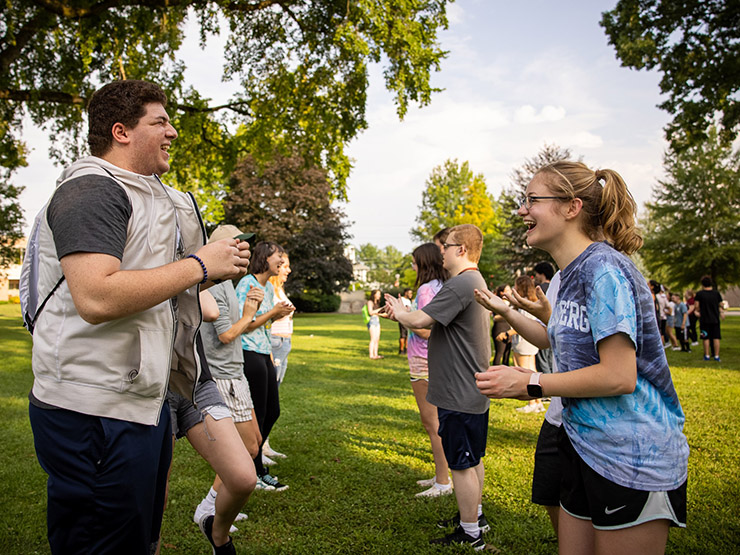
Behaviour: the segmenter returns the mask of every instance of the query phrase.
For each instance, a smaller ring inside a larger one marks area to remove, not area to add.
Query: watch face
[[[530,397],[539,398],[543,397],[543,393],[542,388],[539,384],[527,384],[527,392]]]

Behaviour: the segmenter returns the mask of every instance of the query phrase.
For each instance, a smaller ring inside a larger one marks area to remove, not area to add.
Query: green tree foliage
[[[251,155],[240,161],[232,175],[229,190],[224,200],[224,222],[234,224],[242,230],[256,233],[257,239],[277,242],[289,252],[292,272],[286,284],[286,291],[296,294],[311,291],[326,295],[338,292],[346,288],[352,278],[352,265],[344,255],[344,245],[349,238],[343,212],[332,204],[330,197],[331,185],[324,170],[307,164],[300,155],[284,156],[277,154],[272,162],[261,167]]]
[[[672,287],[696,286],[702,276],[708,274],[720,286],[740,284],[740,169],[740,153],[722,142],[714,128],[710,128],[707,141],[693,145],[682,151],[669,150],[664,157],[664,166],[667,177],[654,192],[654,201],[646,204],[647,214],[644,219],[645,243],[640,252],[650,274],[658,276]]]
[[[500,238],[495,244],[493,249],[501,267],[507,272],[506,278],[509,282],[518,272],[528,271],[541,261],[547,261],[557,268],[549,254],[544,251],[530,247],[527,243],[526,236],[527,228],[518,212],[520,200],[524,195],[528,184],[539,169],[548,164],[561,160],[570,159],[572,155],[570,150],[556,145],[545,144],[538,154],[532,158],[526,159],[520,167],[514,169],[511,175],[511,185],[502,192],[499,198],[499,202],[503,216],[502,232]]]
[[[659,89],[669,97],[659,106],[675,117],[666,129],[667,136],[676,150],[704,140],[709,126],[715,121],[715,115],[719,115],[720,135],[727,143],[735,137],[740,127],[740,8],[738,0],[619,0],[615,8],[602,14],[601,24],[623,65],[635,69],[657,69],[663,74]]]
[[[378,282],[383,289],[393,287],[396,281],[396,276],[399,275],[399,284],[405,276],[406,278],[406,270],[411,269],[411,259],[410,255],[405,255],[395,247],[391,245],[381,248],[369,243],[360,245],[357,249],[356,254],[357,259],[371,269],[368,272],[368,282]]]
[[[161,84],[169,96],[171,116],[182,135],[172,146],[173,171],[166,177],[170,184],[199,193],[214,221],[219,220],[219,187],[227,180],[240,156],[249,151],[262,165],[270,161],[276,150],[287,156],[299,144],[302,156],[313,165],[325,168],[333,185],[332,195],[343,199],[351,163],[344,147],[367,125],[365,115],[369,63],[384,63],[385,86],[394,93],[398,116],[403,117],[411,103],[428,104],[434,91],[429,79],[446,53],[440,49],[436,33],[447,26],[446,0],[369,0],[358,2],[339,0],[238,0],[223,2],[216,0],[77,0],[71,3],[54,0],[6,0],[0,16],[0,162],[7,173],[25,164],[21,123],[23,114],[48,131],[53,144],[51,155],[63,162],[85,153],[83,112],[88,98],[100,84],[115,79],[147,79]],[[184,81],[186,61],[177,56],[187,22],[196,20],[202,44],[221,32],[227,36],[222,80],[240,84],[240,91],[226,103],[215,106]]]
[[[0,180],[0,268],[6,268],[11,264],[19,262],[17,250],[14,247],[15,243],[23,236],[23,226],[24,220],[22,212],[17,202],[19,196],[23,189]]]
[[[447,159],[442,165],[435,167],[427,180],[420,208],[420,213],[416,220],[419,225],[411,231],[411,237],[421,241],[430,241],[435,233],[443,228],[463,224],[473,224],[480,228],[484,237],[484,246],[479,265],[480,270],[489,283],[495,283],[505,277],[495,247],[500,236],[503,214],[500,206],[488,192],[483,174],[474,174],[466,160],[461,164],[456,160]]]
[[[414,239],[425,242],[430,241],[436,232],[446,227],[463,224],[473,224],[479,227],[485,235],[495,233],[498,223],[495,200],[487,191],[483,174],[474,174],[466,161],[461,164],[456,160],[447,159],[442,165],[435,167],[426,182],[426,187],[422,195],[422,201],[416,221],[419,225],[410,232]]]

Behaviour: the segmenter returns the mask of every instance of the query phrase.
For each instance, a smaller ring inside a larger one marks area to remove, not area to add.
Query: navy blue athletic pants
[[[49,474],[47,485],[47,530],[52,554],[107,554],[150,555],[152,544],[158,540],[164,507],[167,475],[172,455],[172,437],[169,407],[165,401],[157,427],[88,415],[62,409],[46,409],[30,404],[29,413],[39,465]]]

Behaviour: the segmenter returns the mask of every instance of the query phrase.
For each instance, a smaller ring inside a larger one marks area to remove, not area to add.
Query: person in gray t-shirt
[[[485,288],[485,282],[477,267],[482,247],[482,234],[475,225],[466,224],[451,228],[443,246],[443,262],[451,277],[434,298],[421,310],[407,312],[400,299],[386,295],[388,316],[410,328],[432,328],[428,346],[429,384],[427,401],[438,407],[439,433],[451,473],[460,515],[445,522],[457,526],[453,532],[442,538],[431,540],[433,544],[468,544],[479,550],[486,547],[481,534],[489,529],[481,506],[484,471],[483,460],[487,439],[489,401],[477,388],[474,374],[487,370],[491,358],[490,329],[490,313],[474,300],[474,289]]]
[[[253,416],[253,406],[248,383],[243,373],[243,358],[240,337],[254,317],[263,297],[263,291],[256,287],[248,292],[241,318],[233,283],[227,280],[199,293],[202,309],[218,315],[213,319],[204,319],[201,332],[206,357],[213,379],[220,394],[230,413],[239,437],[252,459],[259,451],[261,438],[257,421]],[[198,523],[211,514],[220,514],[216,507],[218,493],[223,491],[223,479],[226,483],[234,469],[226,458],[215,457],[208,460],[217,472],[213,485],[195,510],[193,520]],[[234,225],[220,225],[212,234],[209,243],[230,237],[246,240],[252,236],[243,234]],[[245,514],[237,513],[236,520],[247,518]],[[248,465],[251,472],[255,472],[250,460]]]

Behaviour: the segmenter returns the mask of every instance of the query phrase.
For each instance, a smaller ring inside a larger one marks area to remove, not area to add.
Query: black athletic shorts
[[[550,423],[545,419],[541,427],[536,446],[534,470],[532,482],[532,502],[541,505],[558,507],[560,502],[561,466],[558,445],[558,433],[561,428]]]
[[[702,340],[712,340],[716,339],[720,341],[721,337],[720,324],[700,324],[700,336]]]
[[[602,530],[613,530],[633,527],[650,521],[664,519],[669,521],[672,526],[686,527],[686,482],[673,491],[645,491],[633,489],[616,484],[598,474],[585,463],[574,449],[563,427],[559,433],[559,444],[563,475],[560,498],[560,507],[573,517],[591,521],[594,528]]]

